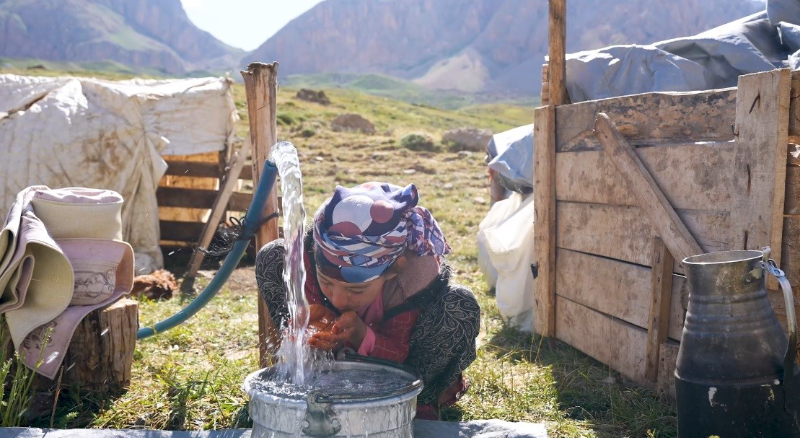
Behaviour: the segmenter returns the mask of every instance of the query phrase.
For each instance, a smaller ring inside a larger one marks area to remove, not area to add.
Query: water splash
[[[281,181],[284,241],[285,249],[283,279],[286,286],[289,323],[285,331],[277,354],[278,360],[277,369],[280,377],[297,385],[305,385],[306,378],[313,366],[314,357],[308,344],[306,331],[309,316],[307,300],[304,293],[306,274],[303,259],[303,241],[305,234],[305,225],[306,213],[303,205],[302,176],[295,147],[290,142],[279,142],[270,149],[270,159],[276,165]]]

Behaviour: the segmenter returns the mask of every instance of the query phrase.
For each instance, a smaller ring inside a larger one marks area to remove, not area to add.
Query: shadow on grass
[[[56,393],[54,388],[37,391],[34,397],[34,401],[30,414],[30,427],[63,429],[68,428],[84,428],[91,427],[98,413],[112,406],[114,402],[125,394],[128,390],[121,388],[109,388],[101,390],[91,390],[76,386],[62,385],[62,389]]]
[[[524,362],[546,370],[543,379],[550,388],[557,404],[558,415],[565,419],[575,420],[589,427],[600,437],[655,437],[664,438],[677,436],[676,408],[674,403],[660,399],[653,391],[637,386],[606,366],[561,341],[522,332],[504,325],[482,348],[500,362],[520,363]],[[447,413],[457,417],[458,413]]]

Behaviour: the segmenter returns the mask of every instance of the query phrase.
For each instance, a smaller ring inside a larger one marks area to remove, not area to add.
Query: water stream
[[[304,286],[306,275],[303,259],[303,244],[306,214],[303,203],[302,176],[295,147],[290,142],[279,142],[270,149],[270,160],[276,164],[281,182],[284,241],[285,251],[283,277],[287,292],[287,300],[289,324],[284,331],[280,347],[277,353],[277,378],[301,386],[305,386],[308,375],[313,367],[314,358],[307,341],[306,328],[308,324],[308,303],[304,293]]]

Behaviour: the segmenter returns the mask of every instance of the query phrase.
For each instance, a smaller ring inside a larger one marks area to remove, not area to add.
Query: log
[[[124,389],[129,386],[131,379],[131,372],[136,341],[136,334],[139,327],[138,316],[138,302],[124,297],[110,306],[90,312],[79,324],[74,333],[62,365],[63,373],[61,381],[64,386],[79,386],[86,389],[100,391]],[[37,376],[42,382],[36,385],[54,386],[55,382],[41,376]]]
[[[277,74],[278,64],[251,63],[246,70],[241,72],[245,83],[249,120],[253,170],[253,185],[257,188],[264,164],[268,158],[269,150],[277,141]],[[260,366],[267,367],[272,361],[272,356],[279,344],[279,334],[272,321],[267,305],[258,293],[258,306]],[[278,238],[278,218],[273,218],[262,224],[255,237],[257,251],[264,245]],[[277,189],[273,188],[265,207],[267,215],[278,211],[277,202]]]
[[[652,228],[661,239],[676,259],[681,260],[687,257],[703,253],[702,249],[675,211],[661,189],[655,181],[634,150],[617,129],[606,114],[600,112],[596,119],[595,128],[596,134],[605,152],[619,172],[629,189],[633,191],[639,205],[650,220]]]
[[[554,135],[555,129],[555,113],[553,105],[535,109],[534,138],[535,143],[534,152],[534,240],[535,262],[539,267],[539,272],[534,293],[535,332],[547,337],[555,336],[556,256],[555,160],[556,156]]]

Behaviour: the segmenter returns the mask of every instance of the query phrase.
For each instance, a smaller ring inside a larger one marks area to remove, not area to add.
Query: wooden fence
[[[593,130],[599,113],[606,113],[638,157],[694,239],[705,252],[772,247],[772,256],[788,274],[798,301],[800,288],[800,163],[788,143],[800,140],[800,74],[785,69],[739,77],[738,88],[686,93],[651,93],[535,109],[534,185],[536,261],[539,265],[535,294],[536,332],[561,339],[640,384],[674,394],[674,368],[688,300],[688,289],[679,254],[674,254],[675,243],[644,209],[634,189],[603,148]],[[784,305],[776,284],[768,283],[770,299],[781,320],[784,316]]]

